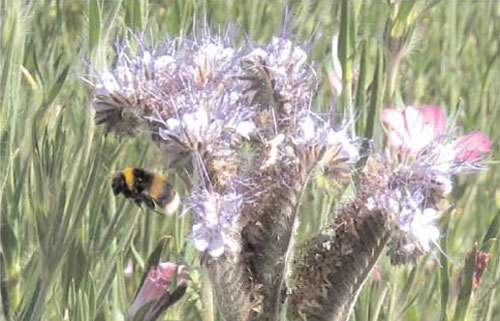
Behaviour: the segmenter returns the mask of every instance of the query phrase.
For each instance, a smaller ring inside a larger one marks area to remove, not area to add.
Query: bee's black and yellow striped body
[[[112,187],[115,195],[122,194],[127,198],[133,199],[139,206],[143,203],[148,207],[154,209],[158,207],[162,209],[168,214],[172,213],[179,207],[179,196],[170,183],[162,176],[154,174],[143,169],[138,168],[128,167],[116,174],[112,181]]]

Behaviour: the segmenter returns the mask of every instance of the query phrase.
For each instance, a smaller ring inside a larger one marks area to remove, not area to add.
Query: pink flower
[[[171,294],[169,290],[175,274],[177,271],[178,277],[177,285],[183,286],[186,282],[181,276],[186,273],[185,266],[170,262],[164,262],[155,267],[150,268],[145,278],[130,307],[128,312],[132,319],[136,319],[136,313],[141,312],[141,320],[155,320],[157,316],[177,300],[181,297],[180,296],[173,301],[172,299],[173,293]],[[142,309],[142,308],[147,306],[149,307]]]
[[[388,138],[391,145],[397,148],[413,152],[418,152],[431,143],[440,141],[444,136],[446,128],[446,118],[444,110],[441,107],[433,105],[427,105],[419,108],[412,106],[407,106],[402,112],[393,108],[383,108],[381,116],[382,120],[389,128]],[[478,159],[481,154],[486,153],[490,151],[491,145],[489,138],[484,134],[480,132],[472,132],[452,142],[448,151],[452,159],[464,161],[474,161]]]
[[[382,111],[382,121],[389,126],[389,133],[388,135],[389,143],[395,147],[417,152],[443,134],[445,129],[445,115],[442,109],[437,106],[430,105],[419,108],[408,106],[402,112],[393,108],[384,108]]]
[[[487,135],[477,131],[465,135],[458,139],[453,142],[452,144],[456,153],[455,158],[459,160],[468,161],[473,161],[478,159],[481,154],[490,152],[491,148],[491,143]]]

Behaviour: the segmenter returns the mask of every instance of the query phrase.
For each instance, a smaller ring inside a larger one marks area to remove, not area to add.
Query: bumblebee
[[[144,203],[148,208],[155,209],[160,208],[168,214],[172,214],[178,208],[180,201],[178,193],[174,190],[172,186],[165,177],[155,174],[139,168],[128,167],[114,175],[112,182],[112,187],[114,195],[122,194],[127,198],[134,200],[139,207]]]

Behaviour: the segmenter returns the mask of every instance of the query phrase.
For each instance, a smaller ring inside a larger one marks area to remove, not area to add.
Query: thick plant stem
[[[209,278],[207,269],[203,268],[201,272],[201,297],[203,305],[203,321],[214,321],[214,309],[213,294],[212,285]]]
[[[251,287],[248,271],[241,253],[227,253],[220,257],[215,259],[209,259],[207,262],[207,268],[210,279],[218,301],[218,304],[225,320],[238,321],[248,320],[254,306],[252,298]]]
[[[397,54],[388,54],[387,57],[386,81],[385,100],[385,105],[391,105],[393,100],[396,87],[397,76],[402,56],[403,55]]]
[[[323,234],[310,241],[302,257],[297,261],[296,270],[297,285],[290,298],[290,314],[295,321],[303,319],[321,321],[348,321],[360,290],[390,237],[392,223],[390,217],[380,210],[368,211],[360,201],[356,201],[344,209],[334,223],[334,231],[331,235]]]

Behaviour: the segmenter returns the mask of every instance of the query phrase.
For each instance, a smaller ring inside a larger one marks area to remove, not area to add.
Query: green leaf
[[[341,5],[340,27],[338,47],[338,54],[340,63],[342,67],[342,83],[343,87],[341,96],[342,100],[342,107],[347,113],[348,119],[353,119],[354,115],[353,109],[351,89],[352,73],[352,66],[355,54],[355,16],[353,6],[354,4],[347,0],[342,0]]]
[[[117,294],[117,302],[121,311],[125,311],[127,310],[128,302],[126,294],[126,290],[125,279],[123,269],[124,264],[123,263],[123,255],[124,254],[120,253],[116,261],[117,268],[117,272],[115,280],[116,284]]]
[[[10,307],[9,292],[7,288],[7,276],[5,260],[3,251],[3,247],[0,253],[0,293],[2,308],[2,312],[4,316],[7,321],[10,321]],[[2,244],[4,244],[3,241],[2,239]]]
[[[403,1],[399,3],[399,7],[397,11],[397,14],[394,20],[391,31],[391,37],[400,37],[404,35],[407,31],[410,26],[413,25],[416,16],[411,14],[414,13],[413,9],[415,5],[415,1]]]
[[[89,309],[89,320],[94,320],[96,319],[95,315],[97,302],[96,301],[95,282],[92,273],[89,273],[88,280],[88,284],[89,282],[87,293],[88,293]]]
[[[43,296],[41,295],[42,285],[42,280],[39,279],[32,293],[28,303],[22,311],[20,320],[27,321],[33,321],[41,319],[41,314],[39,310],[40,308],[40,300]]]
[[[371,317],[371,318],[372,321],[376,321],[380,319],[379,318],[380,312],[384,303],[386,299],[387,291],[388,293],[389,287],[386,285],[384,285],[382,290],[379,296],[378,297],[375,308]]]
[[[115,277],[117,269],[116,264],[113,264],[108,271],[107,275],[98,292],[96,303],[97,301],[96,310],[94,311],[99,312],[103,304],[104,303],[108,301],[104,299],[107,295],[113,284],[113,281]]]
[[[67,77],[70,66],[68,64],[63,70],[50,90],[44,103],[45,107],[51,104],[61,89]]]
[[[91,50],[95,47],[99,45],[100,41],[101,21],[101,14],[98,2],[98,0],[88,0],[88,8],[89,30],[89,49]]]
[[[462,281],[457,300],[455,312],[453,319],[455,321],[461,321],[465,320],[467,313],[472,293],[472,288],[475,269],[476,263],[476,247],[474,247],[469,256],[465,258],[465,265],[463,273],[461,277]]]
[[[442,266],[439,270],[440,291],[441,299],[441,310],[440,321],[448,321],[447,315],[449,296],[449,286],[450,282],[449,278],[448,257],[444,254],[447,250],[447,240],[448,236],[447,232],[448,224],[442,224],[443,228],[443,236],[440,241],[441,252],[440,255],[440,262]]]
[[[492,246],[495,242],[498,237],[498,235],[500,227],[500,210],[495,216],[491,223],[490,224],[488,229],[483,239],[483,240],[480,251],[485,252],[489,252]]]
[[[415,280],[417,270],[417,266],[413,267],[410,273],[409,277],[406,278],[407,280],[404,286],[398,299],[398,303],[401,304],[406,304],[406,302],[410,293],[411,293],[411,289]]]
[[[3,219],[1,226],[1,242],[2,260],[2,264],[5,264],[5,267],[9,270],[17,269],[16,266],[19,262],[18,262],[20,247],[19,243],[9,221]]]
[[[359,77],[357,85],[356,98],[356,105],[355,103],[356,108],[360,109],[360,113],[364,113],[364,110],[366,102],[366,91],[365,89],[367,80],[368,64],[369,55],[368,50],[369,40],[365,39],[362,44],[361,50],[360,61],[359,73]],[[357,122],[357,132],[360,133],[363,125],[361,121],[365,118],[360,116]]]

